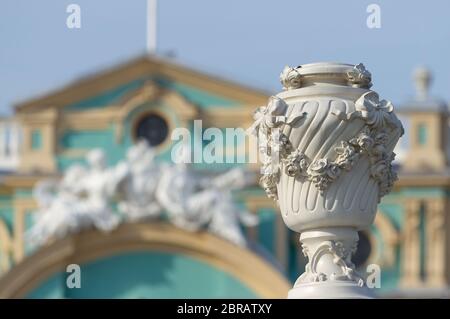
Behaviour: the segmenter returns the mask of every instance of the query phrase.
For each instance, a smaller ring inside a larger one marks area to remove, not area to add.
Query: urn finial
[[[270,98],[268,105],[257,112],[251,131],[258,136],[262,167],[261,185],[270,197],[277,200],[284,223],[292,230],[299,233],[303,251],[309,260],[304,272],[289,293],[289,298],[366,298],[372,295],[357,272],[351,258],[357,247],[358,231],[370,227],[375,217],[379,200],[391,190],[397,175],[392,164],[394,156],[393,150],[403,132],[401,123],[396,116],[392,103],[379,97],[377,93],[370,89],[372,76],[362,63],[357,65],[328,62],[307,64],[296,68],[286,67],[280,75],[285,90]]]
[[[421,67],[416,68],[413,75],[416,89],[416,94],[418,99],[424,100],[428,98],[429,94],[429,90],[432,80],[432,75],[429,69],[423,66]]]

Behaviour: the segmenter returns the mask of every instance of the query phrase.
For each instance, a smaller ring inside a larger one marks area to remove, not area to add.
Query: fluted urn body
[[[255,114],[255,123],[251,129],[258,137],[262,166],[261,184],[269,196],[277,200],[285,223],[293,231],[299,232],[304,254],[308,257],[309,263],[289,294],[291,298],[367,297],[371,294],[364,287],[363,279],[356,274],[351,257],[357,246],[357,231],[368,227],[373,221],[380,198],[390,191],[396,178],[392,166],[393,150],[403,131],[402,125],[393,112],[393,105],[388,101],[379,99],[378,94],[371,90],[371,75],[362,64],[356,65],[333,63],[315,63],[292,68],[286,67],[280,76],[284,88],[283,92],[271,97],[267,106],[259,108]]]

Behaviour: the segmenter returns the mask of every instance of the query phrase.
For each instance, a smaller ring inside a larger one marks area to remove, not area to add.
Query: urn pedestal
[[[300,233],[300,240],[303,252],[308,259],[305,271],[298,279],[289,294],[288,298],[367,298],[373,295],[357,272],[350,258],[357,248],[358,236],[357,232],[370,226],[374,219],[380,198],[390,191],[397,176],[391,165],[394,155],[393,150],[403,131],[402,125],[393,112],[393,105],[388,101],[379,99],[378,94],[371,90],[371,75],[362,64],[354,65],[334,63],[315,63],[292,68],[287,66],[280,75],[284,91],[270,98],[267,106],[260,107],[255,113],[255,122],[250,131],[257,135],[262,165],[260,183],[270,197],[277,200],[285,224],[294,231]]]

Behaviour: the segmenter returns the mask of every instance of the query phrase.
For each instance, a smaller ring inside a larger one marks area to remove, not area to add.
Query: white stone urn
[[[335,63],[312,63],[293,68],[287,66],[279,76],[285,90],[270,98],[267,106],[261,107],[255,112],[255,122],[250,129],[252,133],[257,135],[262,166],[260,183],[270,197],[277,200],[285,224],[294,231],[299,233],[303,251],[309,261],[287,298],[365,298],[374,296],[356,272],[351,257],[357,248],[358,230],[368,228],[373,221],[380,198],[390,191],[396,178],[391,163],[395,156],[393,150],[403,132],[401,123],[394,114],[392,104],[388,101],[379,99],[378,94],[371,90],[371,75],[362,64],[354,65]]]

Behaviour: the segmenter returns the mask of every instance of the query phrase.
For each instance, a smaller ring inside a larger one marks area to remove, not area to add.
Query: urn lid
[[[286,66],[280,75],[280,80],[285,90],[290,90],[323,84],[330,85],[347,86],[351,87],[368,89],[372,86],[371,79],[371,74],[362,63],[356,65],[332,62],[323,62],[319,63],[314,63],[306,64],[295,67]]]

